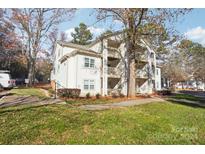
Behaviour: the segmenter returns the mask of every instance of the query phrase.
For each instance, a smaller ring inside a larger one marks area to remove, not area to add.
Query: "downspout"
[[[102,40],[103,44],[102,45],[103,49],[102,47],[103,54],[102,52],[103,58],[103,96],[107,95],[107,83],[108,85],[107,81],[108,83],[107,78],[107,53],[108,55],[107,51],[108,53],[107,48],[104,48],[105,44],[107,47],[107,42],[103,42],[108,40]]]
[[[104,42],[103,38],[101,44],[102,58],[102,95],[105,96],[105,88],[104,83],[105,85],[104,81],[105,83],[105,73],[104,68],[105,70],[104,61],[104,55],[105,57],[104,52],[104,44],[103,40]]]
[[[67,63],[66,76],[66,88],[68,88],[68,60],[67,58]]]
[[[77,83],[78,77],[77,79],[78,75],[78,55],[76,55],[76,88],[79,88],[77,87]]]
[[[103,38],[101,41],[101,51],[100,51],[102,55],[102,59],[100,60],[102,60],[101,65],[102,63],[101,70],[100,82],[101,90],[101,95],[105,96],[104,95],[104,84],[103,86],[104,82],[104,70],[103,72],[104,66],[103,58],[104,59],[103,55],[104,57],[103,52]]]

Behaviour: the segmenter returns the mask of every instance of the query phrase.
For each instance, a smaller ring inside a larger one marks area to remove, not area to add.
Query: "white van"
[[[9,88],[13,88],[15,85],[15,80],[12,80],[10,74],[10,72],[5,70],[0,70],[0,88],[5,88],[3,89]]]

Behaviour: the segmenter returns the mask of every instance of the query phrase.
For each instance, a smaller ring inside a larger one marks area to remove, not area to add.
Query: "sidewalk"
[[[77,107],[83,110],[88,110],[92,111],[99,110],[104,110],[113,108],[122,107],[126,107],[139,105],[144,104],[155,102],[161,102],[166,101],[160,98],[154,97],[153,98],[139,99],[135,100],[125,101],[117,103],[104,104],[88,105],[84,105]]]

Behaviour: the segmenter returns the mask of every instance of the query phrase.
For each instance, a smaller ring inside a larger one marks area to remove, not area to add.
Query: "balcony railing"
[[[142,78],[147,79],[148,77],[148,73],[144,70],[137,70],[136,73],[136,78]]]
[[[108,39],[108,47],[119,48],[119,47],[121,43],[119,41],[115,40]]]
[[[136,57],[136,61],[143,62],[147,63],[148,62],[148,58],[144,55],[140,55],[140,57]]]
[[[108,47],[108,57],[111,57],[120,59],[120,54],[118,50],[118,49],[110,47]]]
[[[121,72],[120,74],[121,71],[117,68],[115,67],[108,67],[108,76],[115,77],[120,77]]]

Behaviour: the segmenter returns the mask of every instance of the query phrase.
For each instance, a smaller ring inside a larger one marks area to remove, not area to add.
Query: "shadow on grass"
[[[172,103],[177,104],[183,105],[195,108],[205,108],[205,103],[200,102],[198,103],[189,103],[181,101],[171,100],[168,99],[168,101]]]
[[[13,93],[6,93],[1,95],[0,93],[0,98],[4,97],[5,96],[11,96],[15,94]]]
[[[26,110],[33,109],[41,107],[51,106],[56,104],[58,103],[55,103],[51,104],[45,104],[31,105],[22,105],[17,107],[17,106],[8,107],[2,108],[0,108],[0,114],[14,112],[25,111]]]

